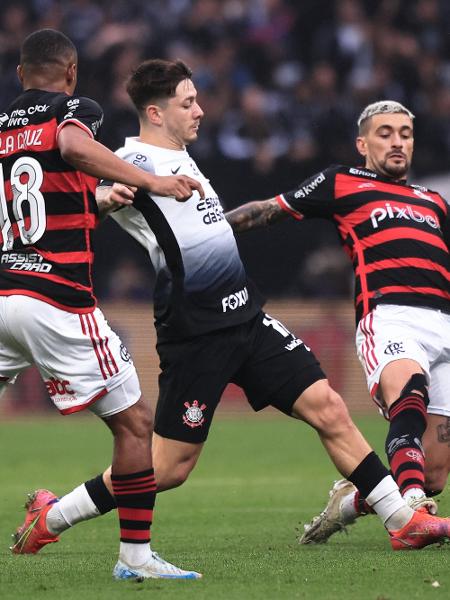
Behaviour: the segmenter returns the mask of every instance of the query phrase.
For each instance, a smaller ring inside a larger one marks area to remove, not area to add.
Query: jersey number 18
[[[11,169],[10,181],[13,194],[12,210],[21,240],[26,245],[34,244],[42,237],[46,228],[46,221],[45,200],[40,190],[43,180],[43,171],[39,162],[35,158],[25,156],[17,159]],[[0,223],[3,242],[2,251],[12,250],[14,240],[14,236],[12,224],[8,214],[3,168],[0,163]],[[29,218],[24,217],[24,202],[29,204]]]

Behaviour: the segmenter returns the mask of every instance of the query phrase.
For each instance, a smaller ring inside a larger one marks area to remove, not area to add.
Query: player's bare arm
[[[262,201],[255,201],[247,203],[225,214],[227,220],[235,232],[238,232],[270,225],[283,219],[288,215],[281,207],[275,198]]]
[[[190,177],[182,175],[170,176],[157,176],[146,172],[124,161],[103,145],[91,138],[89,134],[76,125],[68,124],[61,129],[58,138],[58,145],[63,159],[77,169],[95,177],[117,181],[127,185],[142,188],[157,195],[172,197],[179,201],[186,201],[191,197],[194,191],[198,191],[201,197],[204,197],[204,192],[200,183]]]

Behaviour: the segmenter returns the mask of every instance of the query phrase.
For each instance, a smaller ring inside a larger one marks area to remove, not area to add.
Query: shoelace
[[[170,572],[174,574],[179,574],[183,572],[183,570],[168,562],[161,558],[157,552],[152,551],[152,557],[158,562],[162,565]]]

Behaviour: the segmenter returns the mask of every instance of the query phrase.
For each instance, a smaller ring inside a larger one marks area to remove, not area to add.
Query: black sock
[[[424,454],[421,441],[427,422],[427,409],[428,399],[425,376],[416,373],[402,391],[400,396],[388,409],[390,425],[385,447],[392,473],[402,493],[411,488],[424,488]]]
[[[387,468],[385,467],[376,453],[372,450],[348,477],[347,479],[353,483],[359,491],[363,498],[367,498],[372,491],[384,478],[390,474]]]
[[[115,499],[110,493],[103,480],[102,473],[95,478],[85,482],[86,489],[90,497],[101,514],[109,512],[117,507]]]

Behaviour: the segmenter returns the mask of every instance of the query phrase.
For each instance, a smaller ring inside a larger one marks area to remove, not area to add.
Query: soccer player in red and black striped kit
[[[74,413],[87,407],[107,424],[114,436],[112,483],[120,520],[120,556],[114,571],[115,578],[199,578],[199,573],[182,570],[161,559],[150,547],[150,532],[156,488],[151,451],[152,417],[150,407],[142,398],[135,368],[119,337],[110,329],[96,303],[92,288],[91,271],[93,256],[91,235],[99,217],[94,192],[98,178],[118,179],[126,184],[185,201],[195,189],[202,192],[201,185],[187,176],[157,177],[123,161],[96,141],[103,117],[101,108],[94,100],[74,95],[77,77],[77,52],[71,41],[59,31],[41,30],[30,35],[23,43],[18,75],[25,91],[0,115],[0,219],[2,248],[0,254],[0,388],[4,389],[25,368],[34,363],[38,368],[53,401],[62,414]],[[21,553],[25,548],[33,548],[36,532],[49,540],[45,524],[48,497],[43,493],[29,498],[27,520],[16,536],[13,552]]]
[[[448,445],[450,416],[450,399],[448,387],[450,380],[450,256],[444,233],[449,227],[449,207],[438,193],[406,183],[413,152],[413,113],[395,101],[380,101],[366,107],[358,120],[357,150],[365,159],[364,167],[332,166],[306,180],[292,191],[265,201],[248,203],[228,213],[227,218],[236,232],[275,222],[288,215],[296,219],[325,218],[336,226],[342,244],[352,260],[355,275],[356,343],[359,358],[364,368],[370,393],[390,423],[385,447],[392,472],[404,497],[414,508],[435,514],[437,505],[430,497],[442,491],[446,484],[450,462]],[[367,507],[353,484],[344,479],[335,483],[325,510],[306,527],[301,542],[323,542],[367,511]]]

